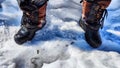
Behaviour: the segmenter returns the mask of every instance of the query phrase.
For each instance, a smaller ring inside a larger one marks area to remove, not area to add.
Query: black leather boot
[[[40,23],[41,27],[37,27],[39,26],[36,24],[31,24],[27,23],[27,21],[28,23],[29,19],[26,21],[24,21],[26,20],[24,19],[29,17],[26,17],[26,14],[23,14],[23,18],[22,19],[23,21],[22,22],[23,24],[22,23],[21,27],[18,32],[14,35],[14,39],[16,43],[20,45],[24,43],[33,39],[35,35],[36,31],[37,31],[43,28],[46,23],[46,21],[45,20],[41,21],[41,25]],[[23,23],[24,22],[26,22],[26,23]]]
[[[82,16],[79,22],[80,25],[85,32],[84,36],[85,34],[85,39],[88,44],[92,47],[95,48],[99,47],[102,43],[101,37],[100,36],[99,29],[103,27],[103,25],[104,19],[107,13],[107,10],[106,9],[109,5],[111,1],[112,0],[106,0],[108,1],[104,0],[102,1],[100,0],[82,0]]]
[[[99,32],[100,25],[98,25],[92,26],[87,24],[84,20],[80,19],[80,25],[81,27],[85,32],[84,36],[85,34],[85,39],[88,44],[92,47],[95,48],[99,47],[102,43],[102,42]]]
[[[43,1],[45,2],[42,1],[42,4],[40,0],[40,2],[36,0],[38,2],[30,2],[33,0],[29,1],[31,0],[25,0],[23,1],[18,2],[20,7],[23,12],[23,15],[21,21],[21,27],[18,32],[14,35],[14,39],[17,44],[22,44],[33,39],[35,35],[36,31],[40,30],[41,29],[45,26],[46,22],[45,18],[46,16],[46,12],[47,0]]]

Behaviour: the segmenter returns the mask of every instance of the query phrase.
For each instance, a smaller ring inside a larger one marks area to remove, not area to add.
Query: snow
[[[84,39],[84,32],[79,26],[77,22],[78,22],[81,15],[81,5],[78,0],[49,0],[47,10],[47,25],[41,30],[37,32],[35,37],[32,41],[28,41],[28,42],[22,45],[19,45],[15,43],[13,38],[14,34],[18,31],[22,14],[22,12],[18,7],[16,0],[5,0],[2,4],[2,10],[0,13],[0,68],[120,68],[119,64],[120,62],[120,19],[119,21],[120,15],[119,16],[120,9],[119,0],[112,0],[112,4],[108,7],[109,13],[108,17],[105,21],[105,25],[103,29],[99,31],[101,32],[103,42],[102,45],[98,48],[94,49],[88,45]],[[1,4],[2,0],[0,2]]]

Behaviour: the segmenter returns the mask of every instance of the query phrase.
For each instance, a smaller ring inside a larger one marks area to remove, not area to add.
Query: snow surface
[[[105,24],[103,29],[101,30],[100,30],[102,37],[103,43],[99,48],[95,49],[94,49],[87,44],[84,39],[84,31],[79,27],[77,22],[78,22],[81,15],[81,5],[78,0],[49,0],[47,10],[47,25],[41,30],[37,32],[35,37],[33,40],[26,43],[22,45],[19,45],[15,43],[13,38],[14,34],[18,31],[22,14],[22,13],[18,7],[16,0],[5,0],[3,3],[2,0],[0,0],[0,4],[2,2],[2,8],[0,8],[0,19],[0,68],[120,68],[119,64],[120,62],[120,18],[120,4],[120,0],[112,0],[111,4],[108,8],[109,14],[104,24]]]

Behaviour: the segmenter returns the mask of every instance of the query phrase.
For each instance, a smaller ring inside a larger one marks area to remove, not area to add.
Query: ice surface
[[[78,0],[49,0],[47,10],[47,25],[41,30],[37,32],[35,37],[33,40],[26,43],[22,45],[17,45],[14,41],[13,37],[16,32],[18,31],[22,14],[22,13],[18,7],[16,0],[5,0],[2,4],[2,9],[3,9],[0,13],[0,68],[120,68],[119,64],[120,62],[120,18],[120,7],[119,0],[112,0],[112,4],[108,7],[109,13],[108,17],[105,21],[105,25],[103,29],[100,32],[102,36],[103,43],[100,48],[94,49],[92,48],[85,42],[83,33],[85,32],[79,27],[77,22],[78,22],[81,15],[81,5]],[[3,0],[0,0],[0,4],[1,2]]]

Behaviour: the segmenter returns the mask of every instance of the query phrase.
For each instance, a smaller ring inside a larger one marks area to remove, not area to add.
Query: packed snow
[[[112,2],[108,8],[108,12],[109,14],[106,20],[105,19],[104,27],[100,32],[102,37],[103,43],[99,48],[94,49],[88,45],[84,39],[84,31],[79,27],[78,22],[81,16],[81,5],[79,0],[49,0],[47,10],[47,17],[46,15],[47,22],[46,26],[41,30],[37,32],[35,37],[32,41],[28,41],[28,42],[22,45],[19,45],[15,43],[13,37],[20,27],[20,20],[22,15],[22,11],[19,8],[16,0],[0,0],[0,5],[3,5],[0,9],[0,68],[120,68],[119,64],[120,62],[120,18],[120,7],[119,0],[112,0]]]

